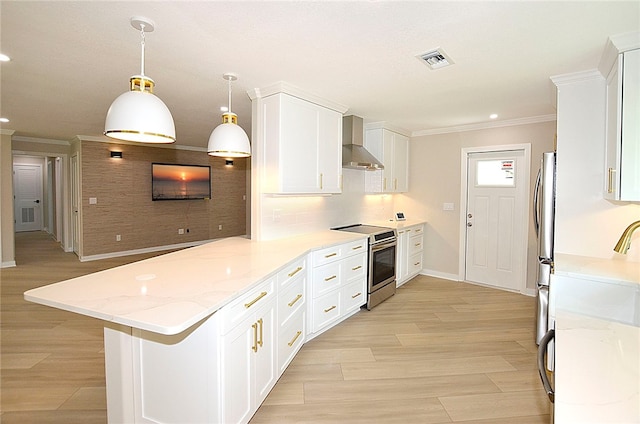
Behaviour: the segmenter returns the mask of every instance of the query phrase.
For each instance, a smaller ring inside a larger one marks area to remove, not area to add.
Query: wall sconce
[[[123,153],[120,151],[111,151],[110,153],[110,157],[113,158],[122,159],[123,157]]]
[[[228,159],[226,160],[225,161],[225,165],[228,166],[233,166],[234,164],[233,160]]]

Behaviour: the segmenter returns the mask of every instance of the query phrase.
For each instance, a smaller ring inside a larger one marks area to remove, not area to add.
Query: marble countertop
[[[404,221],[396,221],[392,219],[392,220],[367,222],[367,224],[387,227],[396,229],[400,230],[404,228],[416,225],[424,224],[427,222],[424,220],[412,219],[408,219]]]
[[[640,284],[640,263],[624,260],[624,258],[614,259],[607,259],[556,253],[554,260],[554,272],[559,275],[599,281],[615,284]]]
[[[265,279],[277,273],[282,267],[313,250],[325,248],[334,245],[364,239],[365,235],[354,233],[329,230],[290,238],[257,242],[241,237],[227,238],[76,278],[30,290],[24,293],[24,298],[28,301],[45,305],[132,327],[167,335],[178,334],[215,312]]]

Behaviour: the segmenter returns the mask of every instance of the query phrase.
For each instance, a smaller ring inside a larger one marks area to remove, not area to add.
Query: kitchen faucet
[[[617,252],[622,254],[626,254],[630,247],[631,243],[631,237],[636,229],[640,228],[640,220],[635,222],[634,222],[627,227],[622,234],[619,240],[613,250]]]

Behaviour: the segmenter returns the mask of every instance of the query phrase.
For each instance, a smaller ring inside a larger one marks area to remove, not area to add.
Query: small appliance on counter
[[[366,306],[369,311],[374,307],[395,294],[396,290],[396,262],[397,234],[396,230],[391,228],[358,224],[333,228],[331,229],[335,230],[346,231],[369,235],[368,265],[367,304]]]

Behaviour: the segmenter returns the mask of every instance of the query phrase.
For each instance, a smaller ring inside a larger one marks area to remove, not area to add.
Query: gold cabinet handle
[[[387,177],[383,178],[383,191],[386,191],[387,189],[387,180],[386,178]]]
[[[415,243],[415,246],[418,247],[422,244],[420,243]]]
[[[418,263],[414,263],[414,266],[416,266],[420,265],[420,262],[416,262]]]
[[[259,328],[259,332],[260,336],[259,340],[257,343],[261,348],[263,345],[263,319],[261,318],[259,319],[258,320]]]
[[[254,331],[254,343],[252,347],[253,352],[257,352],[257,323],[251,324]]]
[[[322,191],[323,187],[323,175],[324,174],[320,173],[320,188]]]
[[[412,231],[411,229],[407,229],[406,232],[408,233]]]
[[[296,335],[293,338],[289,343],[288,341],[288,346],[291,347],[292,347],[295,342],[302,333],[302,331],[297,331]]]
[[[403,234],[404,232],[404,230],[400,231],[399,230],[398,234]]]
[[[613,183],[615,171],[615,169],[611,168],[608,168],[608,179],[607,192],[609,193],[613,193],[614,191],[613,187]]]
[[[352,268],[352,271],[355,271],[362,268],[362,267],[360,264],[359,266],[355,266],[357,267]]]
[[[358,293],[351,296],[354,300],[356,298],[358,297],[363,293],[359,292]]]
[[[245,308],[249,308],[262,298],[268,294],[266,293],[268,292],[264,291],[262,293],[253,300],[251,302],[244,304]]]
[[[337,253],[332,253],[324,256],[326,257],[324,258],[329,258],[337,255]]]
[[[338,277],[335,275],[331,275],[333,276],[324,279],[325,281],[326,282],[334,279]]]
[[[397,190],[397,178],[394,178],[394,190]]]
[[[364,246],[360,245],[357,245],[359,246],[352,247],[352,250],[355,250],[360,249]]]
[[[337,307],[338,306],[334,305],[329,308],[324,310],[325,313],[329,312]]]
[[[292,307],[298,300],[302,298],[303,295],[302,294],[298,294],[294,300],[293,300],[289,303],[288,304],[289,307]]]
[[[288,277],[292,277],[300,271],[302,270],[302,267],[300,266],[295,269],[295,270],[288,274]]]

